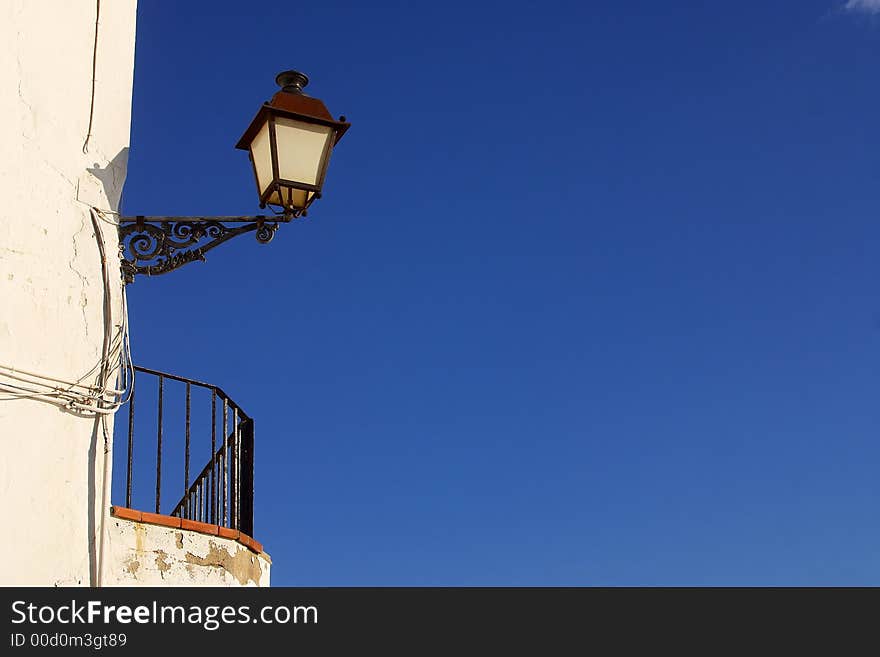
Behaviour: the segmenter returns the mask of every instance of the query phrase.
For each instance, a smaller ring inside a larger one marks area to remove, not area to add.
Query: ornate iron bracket
[[[145,216],[119,217],[119,238],[123,277],[126,283],[132,283],[136,274],[151,276],[167,273],[193,261],[205,261],[204,253],[241,234],[255,232],[257,241],[264,244],[271,241],[281,222],[288,223],[295,216],[288,214],[275,216],[229,216],[207,217]],[[244,224],[239,226],[229,226],[225,224]]]

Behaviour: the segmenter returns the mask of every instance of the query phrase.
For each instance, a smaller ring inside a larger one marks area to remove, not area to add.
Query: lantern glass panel
[[[269,135],[268,121],[266,121],[251,144],[251,154],[253,159],[256,175],[259,194],[262,195],[269,187],[273,181],[271,150]]]
[[[274,192],[267,198],[266,203],[270,205],[274,205],[286,207],[306,208],[316,192],[287,188],[282,188],[280,198],[278,191]],[[292,200],[288,201],[289,197]]]
[[[275,117],[275,127],[279,173],[280,179],[312,186],[320,186],[322,182],[321,177],[324,167],[325,156],[329,154],[330,141],[334,134],[334,129],[328,126],[312,124],[284,117]]]

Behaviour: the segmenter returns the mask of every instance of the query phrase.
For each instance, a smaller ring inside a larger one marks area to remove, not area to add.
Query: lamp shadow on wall
[[[124,147],[119,152],[103,169],[96,161],[93,167],[85,169],[103,186],[104,195],[109,203],[109,210],[118,211],[127,172],[127,164],[129,152],[129,147]]]

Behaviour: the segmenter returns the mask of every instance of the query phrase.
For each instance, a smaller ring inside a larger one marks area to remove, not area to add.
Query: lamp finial
[[[301,72],[294,70],[288,70],[280,73],[276,76],[276,83],[281,87],[284,92],[296,94],[303,94],[303,88],[308,85],[309,80],[308,76]]]

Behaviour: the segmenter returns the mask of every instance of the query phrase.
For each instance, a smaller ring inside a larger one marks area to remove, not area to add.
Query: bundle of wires
[[[0,364],[0,401],[19,399],[34,399],[59,405],[72,412],[85,416],[96,416],[112,414],[130,399],[134,383],[134,367],[132,362],[129,335],[127,298],[124,284],[122,288],[122,316],[118,325],[114,325],[112,314],[110,274],[111,269],[106,257],[103,233],[100,226],[102,220],[115,226],[117,222],[107,219],[103,211],[96,208],[89,208],[101,258],[104,289],[104,330],[101,359],[80,377],[72,381],[23,369],[7,364]],[[112,372],[117,372],[116,381],[111,382]]]

